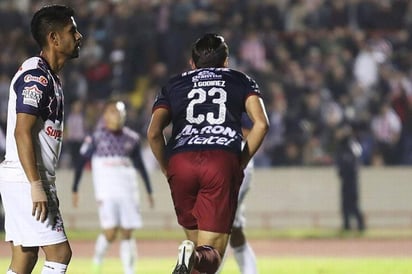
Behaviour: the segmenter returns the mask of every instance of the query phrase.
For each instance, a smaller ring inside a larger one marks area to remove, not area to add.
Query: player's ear
[[[58,46],[59,42],[59,40],[58,33],[53,31],[49,33],[47,37],[48,41],[48,44],[51,45]]]
[[[226,57],[225,61],[224,62],[224,66],[226,69],[229,65],[229,57]]]
[[[197,68],[195,64],[195,63],[192,58],[190,58],[189,62],[191,69],[196,69]]]

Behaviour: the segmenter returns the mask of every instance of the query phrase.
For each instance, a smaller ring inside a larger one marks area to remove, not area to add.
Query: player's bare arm
[[[256,152],[260,146],[269,128],[269,123],[265,108],[262,99],[258,96],[253,95],[249,96],[245,103],[246,110],[248,115],[252,121],[253,125],[248,134],[246,138],[246,142],[242,152],[241,167],[245,168],[252,157]]]
[[[165,151],[166,141],[164,136],[163,131],[167,126],[170,122],[170,115],[168,110],[163,108],[158,108],[153,112],[151,120],[148,129],[147,136],[151,149],[161,168],[162,172],[166,175],[166,171],[167,163],[165,155]]]
[[[15,136],[19,158],[27,178],[31,184],[33,208],[32,211],[32,215],[35,216],[37,220],[44,222],[47,216],[47,198],[42,185],[36,163],[35,152],[32,136],[32,131],[37,119],[37,117],[33,115],[22,113],[18,113],[16,121]]]

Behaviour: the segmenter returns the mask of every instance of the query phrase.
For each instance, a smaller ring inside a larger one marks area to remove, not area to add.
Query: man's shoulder
[[[19,70],[23,71],[21,72],[32,70],[40,71],[38,72],[46,74],[47,72],[47,66],[43,59],[42,58],[37,56],[33,56],[25,60],[22,64]]]
[[[123,134],[124,134],[129,137],[137,141],[139,141],[140,137],[140,134],[136,131],[126,126],[124,126],[123,129]]]
[[[32,57],[25,60],[21,65],[17,71],[14,77],[14,81],[17,81],[18,79],[22,79],[23,83],[37,82],[43,86],[47,86],[50,78],[48,74],[47,66],[44,62],[40,57]]]

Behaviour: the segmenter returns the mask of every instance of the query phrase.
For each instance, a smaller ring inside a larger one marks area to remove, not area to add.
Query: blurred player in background
[[[76,167],[73,188],[73,206],[78,207],[78,188],[84,166],[90,159],[96,200],[98,204],[99,218],[103,233],[98,236],[95,246],[94,263],[94,272],[100,273],[104,255],[110,244],[115,240],[118,233],[121,235],[120,256],[125,274],[135,273],[135,264],[137,253],[136,243],[132,236],[133,230],[142,227],[136,169],[140,172],[147,190],[150,207],[154,206],[151,183],[141,155],[141,142],[138,133],[125,126],[126,112],[125,104],[121,101],[111,100],[105,104],[103,114],[103,125],[97,128],[93,135],[86,137],[80,151],[80,160]]]
[[[5,135],[0,125],[0,162],[4,160],[4,156],[6,145],[6,140]],[[0,196],[0,231],[4,231],[4,212],[2,203],[1,194]]]
[[[173,274],[206,273],[211,274],[217,271],[226,248],[237,208],[238,194],[242,182],[244,169],[261,144],[268,129],[268,121],[258,87],[255,81],[241,72],[228,69],[228,48],[223,38],[215,34],[205,34],[192,46],[192,57],[190,62],[193,70],[171,78],[166,86],[162,88],[155,101],[151,120],[148,130],[148,138],[151,149],[168,181],[178,221],[184,229],[187,238],[179,247],[179,253]],[[246,111],[253,124],[242,149],[241,117]],[[163,132],[170,122],[173,126],[172,135],[167,144]]]
[[[0,161],[4,160],[4,156],[6,145],[6,140],[5,135],[2,128],[0,126]]]
[[[11,242],[12,256],[11,263],[7,273],[31,273],[37,261],[40,246],[45,254],[45,261],[41,274],[65,273],[71,258],[72,252],[64,230],[63,222],[59,209],[55,183],[56,177],[55,169],[60,156],[63,132],[63,94],[61,82],[57,74],[63,67],[67,60],[78,57],[82,35],[78,32],[73,9],[58,5],[42,7],[34,15],[31,21],[31,30],[33,37],[40,47],[41,51],[39,55],[28,59],[23,63],[11,81],[8,108],[5,161],[0,165],[0,189],[6,217],[5,221],[6,241]]]

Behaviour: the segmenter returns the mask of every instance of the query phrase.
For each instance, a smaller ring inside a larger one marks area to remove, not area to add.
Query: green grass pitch
[[[259,273],[264,274],[408,274],[412,273],[412,263],[411,259],[391,258],[300,258],[295,257],[291,258],[275,258],[265,257],[258,260]],[[143,258],[138,261],[136,273],[149,274],[171,273],[174,265],[175,258],[163,258],[159,259],[151,258]],[[67,273],[78,274],[91,274],[91,260],[88,258],[73,258]],[[103,274],[117,274],[122,273],[120,260],[115,258],[107,258],[104,263],[103,270]],[[229,257],[221,274],[238,274],[239,272],[234,260]],[[0,273],[5,273],[10,259],[0,258]],[[34,274],[39,273],[42,265],[41,259],[33,272]]]
[[[260,274],[412,274],[412,259],[409,257],[349,257],[340,258],[330,257],[268,257],[258,256],[258,268]],[[354,237],[350,235],[341,235],[329,230],[324,231],[318,230],[312,231],[300,230],[292,231],[294,230],[283,231],[273,230],[271,231],[247,231],[250,238],[266,239],[277,238],[294,239],[296,240],[308,238],[326,239],[340,237]],[[176,257],[164,258],[153,258],[143,257],[138,259],[136,273],[143,274],[156,274],[171,273],[175,263]],[[67,274],[90,274],[92,269],[91,258],[83,257],[78,257],[74,254],[70,265]],[[410,229],[398,231],[369,231],[362,237],[367,238],[381,238],[411,239],[412,233]],[[179,239],[183,237],[181,230],[168,233],[153,233],[153,231],[139,231],[136,236],[140,239],[152,239],[154,234],[156,234],[156,238],[173,239]],[[122,272],[120,259],[109,257],[105,259],[102,274],[118,274]],[[98,231],[69,231],[69,238],[80,240],[88,240],[96,238]],[[226,261],[223,270],[221,274],[238,274],[240,273],[232,256],[229,256]],[[0,257],[0,273],[5,273],[11,258],[5,257]],[[42,251],[40,254],[40,260],[32,274],[39,274],[43,263]],[[0,239],[4,239],[4,235],[0,233]]]

